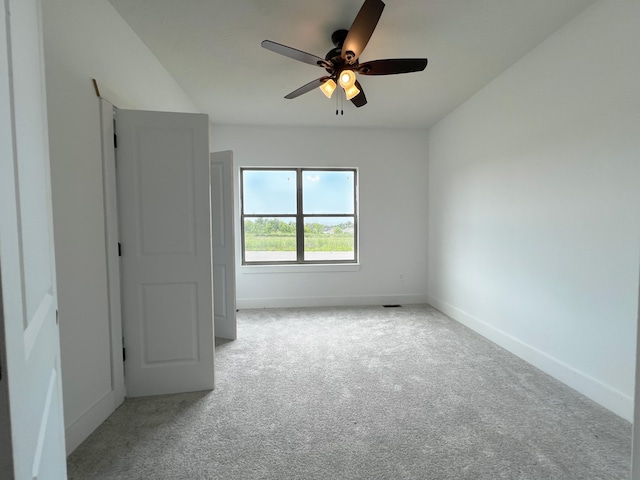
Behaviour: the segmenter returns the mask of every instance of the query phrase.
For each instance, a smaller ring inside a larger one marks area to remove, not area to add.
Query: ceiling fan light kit
[[[360,91],[355,85],[356,78],[355,73],[351,70],[344,70],[340,73],[339,80],[340,86],[344,89],[347,100],[351,100],[351,99],[360,93]]]
[[[354,84],[352,87],[346,88],[343,87],[345,91],[345,95],[347,100],[351,100],[352,99],[360,93],[360,91]]]
[[[335,90],[337,86],[334,80],[330,79],[326,81],[319,87],[322,92],[328,97],[326,98],[331,98],[333,93]]]
[[[338,30],[332,33],[331,39],[335,47],[327,53],[324,59],[320,57],[268,40],[261,42],[262,47],[290,58],[323,68],[327,71],[328,75],[312,81],[285,96],[286,99],[292,99],[318,88],[330,99],[338,84],[343,88],[347,100],[351,101],[356,107],[364,106],[367,102],[364,92],[356,77],[356,72],[361,75],[383,75],[398,74],[422,71],[426,68],[427,58],[414,58],[375,60],[360,64],[358,60],[375,29],[380,18],[385,5],[381,0],[365,0],[349,30]]]

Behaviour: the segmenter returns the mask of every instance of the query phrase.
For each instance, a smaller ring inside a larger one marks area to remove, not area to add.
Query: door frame
[[[74,451],[79,445],[123,403],[125,396],[121,315],[118,248],[118,233],[115,174],[115,157],[113,111],[115,107],[101,97],[97,97],[99,104],[101,147],[104,229],[104,244],[106,264],[107,304],[110,355],[111,389],[95,401],[91,407],[76,420],[65,428],[67,455]]]
[[[100,97],[101,140],[102,149],[103,199],[105,235],[105,246],[107,270],[107,289],[110,339],[111,345],[111,384],[115,397],[116,407],[123,402],[126,394],[124,379],[124,359],[120,291],[119,235],[118,228],[117,203],[115,136],[114,119],[115,106]]]
[[[117,206],[116,201],[114,128],[113,121],[113,105],[101,97],[98,97],[99,105],[102,166],[103,198],[104,228],[104,246],[106,258],[106,275],[110,352],[111,389],[93,404],[91,408],[72,424],[67,426],[65,432],[68,455],[72,452],[123,403],[125,395],[120,292],[119,272]]]

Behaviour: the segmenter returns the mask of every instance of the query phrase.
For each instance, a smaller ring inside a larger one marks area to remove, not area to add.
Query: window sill
[[[355,264],[301,264],[279,265],[241,265],[239,271],[242,274],[262,274],[285,273],[306,273],[329,272],[351,272],[360,270],[360,263]]]

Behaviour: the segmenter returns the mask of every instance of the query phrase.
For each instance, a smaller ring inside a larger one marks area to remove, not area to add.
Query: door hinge
[[[123,355],[123,362],[126,361],[126,349],[123,347],[122,351]]]
[[[114,148],[118,148],[117,141],[117,136],[114,132]]]
[[[122,255],[122,249],[121,244],[122,243],[118,242],[118,256],[121,257]]]

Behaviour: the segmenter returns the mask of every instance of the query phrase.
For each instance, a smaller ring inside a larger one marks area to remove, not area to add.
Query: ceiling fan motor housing
[[[326,54],[325,59],[332,64],[333,68],[332,69],[326,68],[327,72],[336,74],[345,69],[356,70],[358,65],[358,60],[356,59],[352,64],[351,60],[356,56],[353,52],[347,52],[346,57],[346,61],[342,57],[342,47],[345,39],[349,31],[342,29],[336,31],[331,35],[331,39],[335,47]]]
[[[348,30],[343,29],[339,29],[339,30],[334,31],[331,36],[331,40],[332,42],[337,48],[341,48],[344,43],[345,40],[348,33]]]

